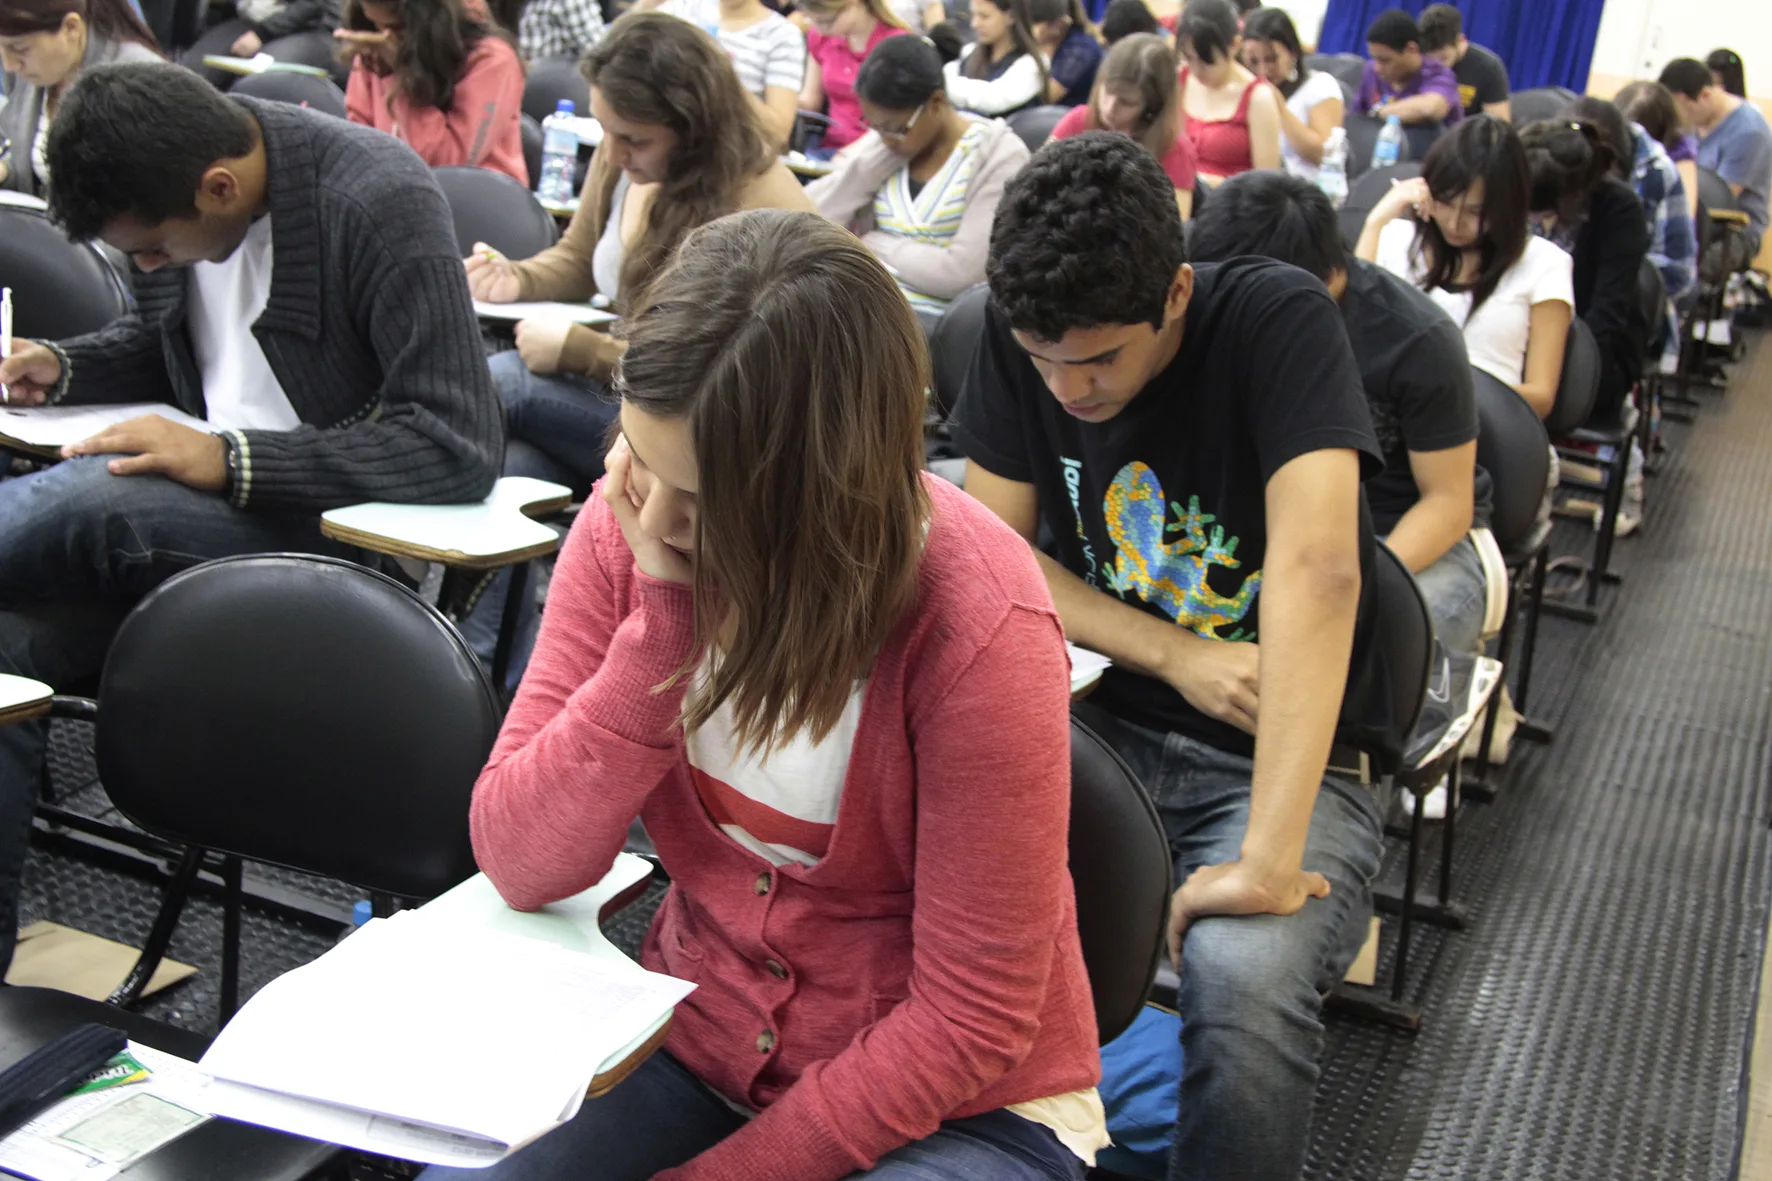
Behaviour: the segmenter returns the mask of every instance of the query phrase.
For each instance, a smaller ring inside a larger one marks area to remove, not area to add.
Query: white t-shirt
[[[1286,102],[1287,107],[1300,121],[1308,125],[1310,112],[1319,104],[1330,99],[1345,101],[1345,96],[1336,77],[1320,70],[1311,73]],[[1307,161],[1296,150],[1287,136],[1283,132],[1280,138],[1284,170],[1288,173],[1315,182],[1320,167]]]
[[[1513,387],[1523,382],[1532,306],[1556,300],[1574,307],[1572,256],[1546,239],[1530,235],[1522,259],[1505,273],[1496,288],[1475,315],[1470,315],[1472,294],[1435,289],[1425,293],[1462,327],[1470,363]],[[1411,265],[1410,252],[1415,234],[1415,222],[1401,217],[1387,225],[1380,234],[1376,262],[1387,270],[1418,284],[1425,268]]]
[[[741,83],[746,90],[762,99],[768,86],[784,87],[798,93],[803,86],[807,51],[804,36],[797,27],[779,14],[771,11],[762,21],[735,31],[722,30],[719,0],[667,0],[658,10],[698,25],[711,34],[729,54]]]
[[[253,222],[240,246],[225,262],[193,264],[188,279],[188,329],[202,380],[209,424],[222,429],[291,430],[301,423],[250,329],[264,311],[270,291],[272,268],[271,217],[265,216]]]

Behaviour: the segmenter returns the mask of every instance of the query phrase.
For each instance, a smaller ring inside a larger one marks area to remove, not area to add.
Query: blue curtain
[[[1466,37],[1496,53],[1508,65],[1511,88],[1516,91],[1545,86],[1562,86],[1581,94],[1585,90],[1604,0],[1455,0],[1462,15]],[[1382,10],[1396,6],[1417,14],[1433,0],[1330,0],[1319,44],[1319,52],[1366,54],[1365,31]]]

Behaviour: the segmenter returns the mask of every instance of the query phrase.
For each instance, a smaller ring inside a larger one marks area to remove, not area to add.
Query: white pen
[[[13,319],[12,296],[11,288],[0,288],[0,362],[11,356]],[[0,403],[10,404],[10,390],[4,385],[0,383]]]

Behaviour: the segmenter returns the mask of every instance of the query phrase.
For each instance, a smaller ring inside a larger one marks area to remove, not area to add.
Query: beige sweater
[[[519,300],[583,301],[598,293],[592,270],[593,254],[607,222],[611,197],[620,172],[597,154],[580,197],[579,206],[559,243],[535,256],[514,265],[520,280]],[[576,325],[569,332],[562,352],[561,372],[583,373],[599,381],[608,381],[625,348],[625,342],[588,326]],[[762,208],[815,212],[813,204],[787,167],[777,160],[746,185],[733,212]],[[627,201],[643,200],[649,204],[658,186],[648,185],[630,187]],[[620,305],[624,292],[604,292],[614,302]]]

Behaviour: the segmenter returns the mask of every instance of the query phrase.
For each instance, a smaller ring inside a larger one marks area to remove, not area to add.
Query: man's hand
[[[106,465],[111,474],[123,476],[157,473],[198,490],[220,492],[226,485],[226,447],[222,438],[151,414],[121,422],[88,439],[62,448],[64,459],[85,455],[115,455]]]
[[[1330,892],[1329,882],[1322,874],[1295,867],[1279,870],[1262,870],[1249,861],[1240,861],[1201,867],[1192,872],[1172,898],[1167,946],[1173,963],[1181,971],[1181,950],[1185,933],[1195,919],[1215,915],[1293,914],[1302,908],[1308,898],[1326,898]]]
[[[539,374],[551,374],[559,371],[567,337],[573,325],[568,320],[528,319],[517,323],[513,331],[520,356],[529,370]]]
[[[1259,710],[1260,650],[1256,643],[1206,640],[1178,628],[1174,648],[1163,663],[1163,680],[1203,713],[1255,735]]]
[[[4,401],[8,406],[35,406],[43,404],[61,377],[61,362],[54,352],[39,343],[14,340],[11,357],[0,362],[0,386],[5,386]]]
[[[234,56],[250,58],[257,54],[263,47],[262,38],[255,32],[248,30],[237,38],[231,45],[231,51]]]

